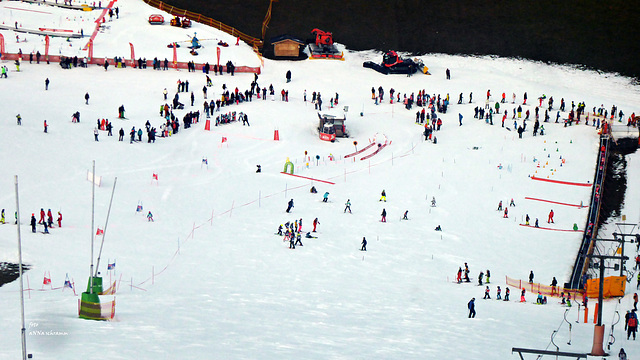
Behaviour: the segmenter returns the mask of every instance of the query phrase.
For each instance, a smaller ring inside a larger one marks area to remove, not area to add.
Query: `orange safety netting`
[[[539,292],[543,295],[548,296],[555,296],[559,297],[561,293],[568,294],[572,294],[572,299],[583,294],[583,290],[570,289],[558,286],[555,287],[543,285],[538,283],[531,283],[522,280],[510,278],[506,276],[506,285],[516,287],[520,289],[525,289],[529,292],[536,294]]]

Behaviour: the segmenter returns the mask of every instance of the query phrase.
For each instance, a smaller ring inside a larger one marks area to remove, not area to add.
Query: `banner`
[[[49,47],[50,43],[50,39],[49,35],[46,35],[45,38],[45,58],[48,62]]]
[[[219,68],[220,65],[220,59],[221,51],[220,47],[217,47],[217,64]]]
[[[131,51],[131,62],[130,66],[135,67],[135,54],[134,47],[132,43],[129,43]]]
[[[4,38],[2,34],[0,34],[0,55],[5,53],[5,49]]]
[[[175,41],[173,44],[173,65],[176,70],[178,68],[177,59],[177,44]]]

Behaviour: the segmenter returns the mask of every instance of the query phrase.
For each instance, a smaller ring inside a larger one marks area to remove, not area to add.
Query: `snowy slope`
[[[571,335],[554,298],[548,306],[535,306],[532,293],[525,303],[482,300],[483,287],[452,282],[458,268],[468,261],[472,278],[490,268],[492,297],[505,276],[526,279],[532,269],[538,281],[547,285],[554,276],[564,283],[569,275],[582,234],[519,227],[526,214],[545,225],[550,208],[556,213],[553,229],[583,228],[588,210],[526,200],[526,196],[573,204],[589,201],[590,188],[558,185],[531,180],[531,175],[584,183],[592,181],[599,138],[594,127],[545,124],[546,136],[531,136],[532,120],[522,140],[513,131],[473,119],[473,107],[484,106],[484,95],[489,88],[495,100],[503,92],[529,95],[530,105],[542,94],[571,102],[586,101],[587,107],[616,105],[627,114],[637,110],[640,91],[627,78],[520,60],[432,55],[420,56],[434,76],[384,76],[362,67],[363,60],[380,61],[380,53],[345,51],[346,61],[265,62],[258,83],[289,91],[289,102],[258,100],[221,109],[249,114],[250,128],[234,122],[204,132],[204,121],[154,144],[121,142],[101,131],[97,142],[92,138],[96,119],[109,118],[115,131],[143,127],[147,120],[158,129],[163,120],[158,113],[164,87],[173,96],[177,79],[189,80],[197,105],[175,112],[180,119],[188,111],[201,109],[205,77],[199,72],[91,68],[63,70],[56,64],[27,64],[0,81],[3,110],[0,125],[0,150],[3,154],[0,203],[10,221],[15,210],[14,176],[19,176],[23,252],[30,288],[42,289],[42,273],[50,273],[55,287],[61,287],[67,273],[75,282],[79,295],[89,274],[91,227],[91,184],[86,178],[93,159],[103,183],[96,191],[96,226],[104,227],[112,186],[118,177],[100,269],[105,279],[120,280],[114,322],[85,321],[77,318],[77,296],[68,290],[30,291],[25,304],[28,350],[37,358],[75,358],[99,351],[101,356],[116,359],[214,358],[219,359],[441,359],[512,359],[511,347],[547,348],[551,332],[561,327],[555,341],[563,351],[590,352],[593,325],[576,323],[577,307],[566,315],[573,323]],[[166,44],[196,33],[200,39],[222,39],[232,45],[222,50],[222,61],[258,67],[260,61],[247,45],[236,46],[233,37],[197,24],[190,30],[147,25],[147,16],[159,12],[138,1],[120,0],[120,17],[96,37],[96,57],[129,56],[129,41],[136,45],[136,57],[172,57]],[[422,128],[414,123],[416,107],[409,112],[399,104],[374,104],[370,97],[371,86],[411,93],[423,89],[453,100],[435,144],[423,141]],[[44,23],[91,32],[94,15],[14,2],[1,2],[0,16],[35,28]],[[341,107],[349,106],[347,125],[351,138],[329,143],[318,140],[316,113],[311,103],[302,101],[303,92],[321,91],[326,106],[337,91]],[[1,318],[5,320],[0,335],[0,358],[16,358],[21,353],[18,282],[0,287]],[[307,232],[316,216],[320,222],[316,239],[303,239],[304,246],[292,250],[274,233],[280,224],[302,218]],[[32,234],[27,226],[30,214],[42,209],[63,212],[63,228],[53,228],[50,235]],[[222,84],[245,91],[254,79],[253,73],[214,77],[209,99],[220,96]],[[15,226],[0,226],[0,261],[17,261]],[[369,161],[343,157],[375,138],[393,141]],[[637,188],[630,184],[624,212],[632,222],[640,219]],[[84,40],[51,42],[61,54],[83,56]],[[26,43],[7,43],[8,52],[43,50],[42,39],[28,34]],[[604,308],[607,326],[615,313],[630,308],[630,295],[620,302],[609,300]],[[640,348],[624,340],[618,323],[613,353],[623,345],[632,359]],[[314,182],[281,174],[287,157],[295,164],[295,174],[336,183]],[[215,44],[203,40],[204,49],[195,61],[215,61]],[[638,175],[640,161],[630,156],[629,185]],[[475,103],[456,105],[458,94],[473,91]],[[477,318],[467,319],[467,301],[477,298]],[[153,224],[135,209],[139,202],[155,215]],[[495,208],[514,198],[507,220]],[[119,105],[125,105],[128,120],[115,119]],[[363,236],[369,241],[367,252],[358,251]],[[71,123],[73,112],[81,111],[81,123]],[[291,214],[284,213],[289,199],[296,203]],[[106,270],[106,263],[116,261],[116,272]],[[193,59],[181,48],[180,62]],[[379,221],[383,207],[388,213],[386,224]],[[293,72],[293,82],[285,83],[285,71]],[[444,80],[445,68],[451,69],[452,81]],[[324,191],[330,192],[328,204],[320,201]],[[354,213],[343,213],[348,198]],[[23,117],[22,126],[14,125],[17,113]],[[46,15],[8,7],[51,12]],[[13,32],[1,31],[6,39],[16,38]],[[377,201],[384,188],[388,202]],[[49,91],[44,91],[44,78],[50,78]],[[42,128],[45,118],[50,126],[46,135]],[[181,102],[188,104],[188,94],[181,93]],[[399,220],[408,209],[410,221]],[[305,151],[314,159],[306,166]],[[458,112],[465,117],[458,127]],[[272,141],[277,128],[280,141]],[[308,193],[313,184],[319,194]],[[258,163],[264,172],[254,173]],[[85,106],[84,94],[92,96]]]

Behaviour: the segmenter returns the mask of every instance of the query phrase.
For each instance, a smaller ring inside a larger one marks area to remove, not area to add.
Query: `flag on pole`
[[[45,274],[43,281],[43,285],[50,285],[51,283],[51,279],[47,277],[46,276]]]
[[[99,228],[97,228],[96,236],[97,235],[102,235],[104,234],[104,230],[103,230]]]
[[[158,176],[157,173],[153,173],[152,178],[157,181],[158,180]]]
[[[227,137],[222,137],[222,143],[223,143],[227,142]]]
[[[66,279],[64,283],[64,287],[67,288],[73,289],[73,286],[70,280]]]
[[[116,262],[115,261],[112,263],[108,263],[107,270],[114,270],[116,266]]]

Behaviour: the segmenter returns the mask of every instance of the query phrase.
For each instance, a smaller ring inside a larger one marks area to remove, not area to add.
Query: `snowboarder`
[[[468,307],[469,313],[468,318],[475,318],[476,313],[475,308],[475,298],[472,298],[468,303]]]
[[[381,215],[382,219],[381,217],[381,222],[386,222],[386,209],[383,208]]]
[[[320,224],[318,220],[318,218],[315,218],[313,222],[313,228],[312,232],[316,232],[316,226]]]
[[[328,200],[329,192],[325,192],[323,196],[323,198],[322,202],[326,202],[324,203],[328,202]]]
[[[350,207],[351,205],[350,200],[349,198],[345,204],[344,214],[345,212],[346,214],[347,210],[348,210],[350,214],[351,213],[351,209]]]
[[[551,210],[548,217],[548,223],[554,223],[554,222],[553,218],[554,214],[553,210]]]
[[[150,210],[147,215],[148,222],[154,222],[153,216]]]
[[[363,239],[361,243],[361,249],[359,250],[363,251],[366,251],[366,248],[367,242],[365,237],[363,237]]]
[[[379,201],[383,201],[386,202],[386,194],[385,190],[382,190],[381,197]]]
[[[32,213],[30,221],[31,229],[32,229],[32,233],[36,233],[36,220],[35,215],[36,214]]]
[[[289,213],[294,206],[294,203],[292,198],[288,203],[288,208],[287,206],[286,212]]]

